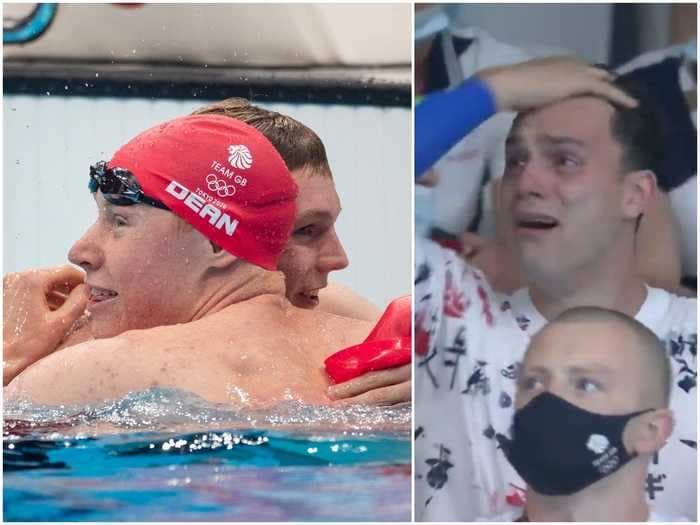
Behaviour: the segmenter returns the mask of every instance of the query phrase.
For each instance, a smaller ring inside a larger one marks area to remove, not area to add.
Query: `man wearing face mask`
[[[648,475],[648,467],[673,432],[673,415],[669,408],[671,371],[664,347],[654,333],[637,321],[619,312],[595,307],[578,307],[562,313],[533,337],[524,358],[517,385],[512,439],[502,439],[502,447],[511,464],[527,483],[525,507],[489,519],[489,521],[521,521],[544,522],[572,521],[657,522],[674,520],[651,511],[646,501],[644,488]]]
[[[694,519],[696,512],[696,359],[697,337],[696,302],[648,285],[634,266],[638,225],[656,191],[656,173],[661,156],[658,119],[653,104],[643,92],[616,81],[616,85],[638,99],[636,107],[625,107],[601,97],[571,94],[559,101],[534,103],[517,117],[506,143],[506,165],[501,196],[511,218],[510,228],[518,263],[523,271],[526,286],[509,295],[495,293],[485,276],[454,253],[424,239],[416,239],[416,353],[415,391],[416,511],[418,521],[463,521],[523,508],[525,483],[504,457],[502,447],[510,432],[518,371],[529,340],[542,326],[569,308],[591,305],[623,312],[651,329],[663,343],[671,359],[673,381],[671,403],[677,422],[667,446],[654,457],[643,487],[652,510],[666,514],[680,513]]]

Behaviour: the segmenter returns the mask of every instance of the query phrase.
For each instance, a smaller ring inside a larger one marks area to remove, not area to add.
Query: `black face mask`
[[[637,455],[627,453],[622,440],[624,428],[630,419],[648,410],[621,415],[603,415],[586,411],[549,392],[545,392],[537,396],[514,414],[513,437],[504,447],[506,457],[527,484],[539,494],[548,495],[569,495],[579,491],[616,471]]]

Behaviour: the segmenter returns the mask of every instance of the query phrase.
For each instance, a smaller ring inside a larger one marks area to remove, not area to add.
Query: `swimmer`
[[[279,260],[279,270],[284,273],[286,296],[291,303],[301,308],[319,308],[329,313],[376,323],[381,312],[372,304],[346,287],[328,281],[329,273],[347,268],[349,261],[335,228],[335,224],[342,208],[323,143],[311,129],[290,118],[277,113],[253,106],[245,99],[231,98],[197,109],[193,115],[222,115],[245,122],[256,122],[283,157],[299,189],[296,202],[297,212],[291,236]],[[372,391],[382,388],[393,399],[401,399],[406,402],[410,401],[411,383],[411,365],[407,364],[386,370],[370,372],[352,380],[329,386],[328,394],[332,399],[362,402],[372,399],[376,402],[382,402]],[[303,157],[297,151],[303,148]],[[294,136],[294,142],[290,141],[289,136]]]
[[[254,119],[259,122],[267,137],[283,156],[299,188],[297,200],[297,214],[291,237],[280,259],[279,268],[284,274],[287,298],[296,306],[303,308],[319,307],[331,313],[376,322],[381,312],[374,305],[345,287],[336,284],[328,285],[328,274],[346,268],[349,262],[341,241],[334,227],[342,208],[323,143],[311,129],[278,113],[251,106],[247,99],[231,98],[197,109],[192,115],[214,114],[227,116],[245,122]],[[289,137],[296,133],[294,149],[304,147],[307,151],[303,158],[290,148]]]
[[[301,402],[327,404],[328,379],[323,369],[323,360],[336,351],[364,340],[372,323],[294,307],[285,297],[284,276],[270,270],[276,268],[294,222],[297,187],[282,158],[263,133],[239,121],[218,115],[199,115],[177,119],[146,131],[120,149],[109,163],[91,168],[91,187],[98,209],[98,220],[71,249],[69,259],[84,269],[89,293],[90,327],[97,339],[61,349],[27,367],[4,389],[7,397],[25,397],[38,403],[81,403],[122,396],[127,392],[157,386],[171,386],[189,390],[210,401],[231,402],[232,387],[244,392],[251,405],[269,405],[292,398]],[[219,196],[210,200],[200,181],[213,160],[227,166],[236,155],[251,184],[236,189],[236,195],[246,194],[245,202]],[[404,401],[407,393],[383,385],[354,398],[388,404]],[[4,296],[17,298],[18,282]],[[63,323],[69,329],[71,317],[66,310]],[[296,152],[303,157],[306,148],[298,147]],[[68,368],[71,374],[56,374]]]
[[[494,517],[488,521],[577,522],[673,521],[649,511],[644,488],[650,463],[669,439],[673,426],[673,416],[669,406],[671,387],[671,370],[665,348],[653,332],[634,319],[615,311],[592,307],[579,307],[562,313],[533,337],[526,352],[518,380],[512,441],[503,441],[507,457],[528,485],[524,511],[514,510],[507,514]]]

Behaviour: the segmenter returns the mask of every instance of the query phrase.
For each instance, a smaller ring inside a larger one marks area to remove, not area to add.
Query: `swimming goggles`
[[[110,168],[104,160],[90,166],[90,178],[88,187],[91,193],[95,193],[99,189],[102,193],[106,201],[112,204],[122,206],[127,206],[139,203],[147,204],[165,210],[170,210],[167,206],[158,200],[150,198],[144,194],[140,186],[131,172],[122,168]]]

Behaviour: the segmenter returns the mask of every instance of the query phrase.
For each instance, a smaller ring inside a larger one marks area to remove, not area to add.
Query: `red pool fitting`
[[[408,364],[411,360],[412,326],[411,296],[405,296],[391,302],[367,338],[362,343],[341,350],[332,355],[325,360],[326,371],[334,383],[342,383],[371,371],[376,371]]]

